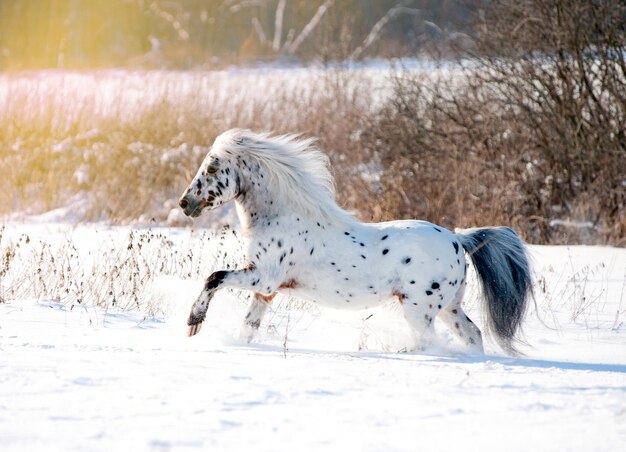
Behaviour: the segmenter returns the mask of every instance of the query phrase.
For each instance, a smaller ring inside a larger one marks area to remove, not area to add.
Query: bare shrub
[[[383,162],[387,215],[421,217],[450,226],[461,225],[510,224],[522,230],[529,241],[559,243],[575,241],[620,243],[626,233],[624,162],[626,158],[626,68],[623,49],[626,45],[625,7],[622,2],[538,1],[517,2],[502,0],[493,2],[476,19],[476,36],[470,58],[465,58],[433,82],[405,72],[396,78],[395,93],[381,112],[367,137],[369,147]]]

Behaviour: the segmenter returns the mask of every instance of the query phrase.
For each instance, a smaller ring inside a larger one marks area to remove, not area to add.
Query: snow
[[[276,302],[261,328],[259,338],[250,345],[235,338],[247,304],[239,293],[221,292],[212,304],[200,335],[185,338],[187,312],[202,284],[201,278],[157,274],[142,294],[162,307],[160,317],[103,306],[18,297],[0,304],[0,450],[150,450],[364,450],[371,451],[440,450],[624,450],[626,438],[626,250],[606,247],[562,247],[532,246],[531,250],[536,276],[537,306],[526,317],[524,357],[506,357],[488,341],[485,356],[466,355],[438,324],[439,343],[425,352],[402,352],[410,338],[399,309],[389,305],[372,311],[351,312],[324,310],[285,299]],[[32,243],[42,239],[57,243],[69,234],[80,251],[127,236],[129,229],[90,225],[71,229],[60,225],[9,224],[4,234],[5,242],[27,232]],[[159,230],[180,248],[195,237],[191,231],[176,229]],[[474,279],[469,282],[468,314],[482,324]]]
[[[554,219],[549,222],[550,227],[555,228],[553,227],[561,226],[575,228],[592,228],[595,226],[593,222],[589,221],[576,221],[566,220]]]
[[[0,118],[10,118],[16,111],[26,115],[34,121],[48,117],[51,111],[56,113],[53,125],[70,129],[75,122],[92,129],[61,141],[53,146],[54,152],[67,152],[80,146],[82,140],[93,140],[101,134],[97,127],[103,119],[115,119],[119,124],[133,123],[141,113],[163,105],[180,106],[183,99],[185,111],[197,111],[214,118],[215,124],[219,129],[240,124],[256,124],[257,128],[270,130],[276,128],[276,123],[257,116],[259,108],[293,99],[301,100],[305,104],[327,94],[328,87],[341,81],[346,98],[357,99],[349,93],[367,88],[368,96],[359,96],[373,108],[383,102],[394,90],[388,78],[403,68],[426,79],[460,73],[452,62],[438,64],[429,60],[403,59],[392,62],[385,60],[371,60],[363,62],[334,62],[312,66],[282,64],[262,65],[247,68],[232,67],[225,70],[189,71],[158,70],[136,71],[119,69],[82,71],[45,70],[15,74],[0,73]],[[13,147],[21,147],[19,140]]]

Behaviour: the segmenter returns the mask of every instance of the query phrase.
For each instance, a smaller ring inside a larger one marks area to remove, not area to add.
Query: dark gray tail
[[[469,255],[476,270],[486,302],[484,305],[487,329],[504,350],[512,354],[518,353],[515,347],[516,335],[526,310],[529,298],[533,296],[531,275],[529,262],[523,242],[512,229],[505,227],[460,230],[456,233],[463,247]]]

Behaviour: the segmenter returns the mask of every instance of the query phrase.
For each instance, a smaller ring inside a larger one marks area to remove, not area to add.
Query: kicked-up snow
[[[373,310],[352,312],[323,310],[300,302],[277,299],[253,344],[236,339],[247,299],[236,292],[221,292],[210,307],[203,330],[196,337],[185,338],[187,313],[203,283],[200,278],[178,274],[155,276],[142,295],[161,307],[159,317],[131,311],[47,299],[6,298],[0,305],[0,451],[36,450],[265,450],[269,451],[322,450],[411,451],[418,450],[624,450],[626,438],[626,250],[606,247],[532,247],[537,303],[526,316],[524,357],[507,357],[488,341],[486,355],[469,355],[436,323],[439,342],[427,351],[406,352],[411,342],[401,311],[392,305]],[[8,226],[4,239],[27,232],[31,241],[71,234],[78,249],[87,250],[105,235],[128,234],[113,228],[83,227],[70,231],[52,233],[40,226]],[[470,280],[468,314],[481,326],[482,320],[475,280]],[[160,230],[178,245],[191,239],[179,230]]]

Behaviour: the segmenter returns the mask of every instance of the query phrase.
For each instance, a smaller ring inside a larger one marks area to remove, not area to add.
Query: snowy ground
[[[526,318],[524,358],[505,357],[490,343],[484,356],[465,356],[440,327],[438,346],[425,354],[400,352],[408,345],[408,334],[399,311],[391,306],[367,312],[320,311],[310,307],[278,304],[268,316],[257,342],[249,345],[234,339],[246,305],[232,293],[222,293],[212,304],[206,324],[199,336],[185,338],[185,317],[202,281],[173,276],[156,278],[149,291],[164,305],[164,315],[153,319],[142,314],[48,300],[14,299],[0,305],[0,450],[337,450],[393,451],[398,450],[626,450],[626,250],[597,247],[531,247],[536,271],[537,307]],[[40,226],[9,226],[4,237],[27,231],[33,241],[38,234],[52,241],[53,235]],[[469,315],[482,323],[475,290],[469,290]],[[87,227],[74,232],[77,243],[88,248],[94,241]],[[185,232],[164,231],[178,238]]]

